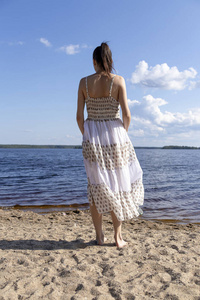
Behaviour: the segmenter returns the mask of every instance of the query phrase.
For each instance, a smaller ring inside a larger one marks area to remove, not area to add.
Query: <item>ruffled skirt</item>
[[[88,180],[88,187],[87,192],[90,205],[94,202],[99,213],[104,213],[113,211],[119,221],[130,219],[138,216],[143,213],[139,206],[143,205],[144,199],[144,190],[142,180],[142,170],[136,156],[134,148],[124,127],[121,119],[97,121],[87,119],[84,123],[84,132],[82,146],[83,155],[86,172]]]

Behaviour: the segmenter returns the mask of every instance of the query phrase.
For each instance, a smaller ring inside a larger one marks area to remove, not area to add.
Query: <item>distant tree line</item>
[[[177,146],[172,145],[168,146],[165,146],[161,149],[200,149],[200,147],[196,147],[184,146]]]
[[[83,147],[80,145],[29,145],[19,144],[3,145],[0,144],[0,148],[31,148],[48,149],[80,149]]]

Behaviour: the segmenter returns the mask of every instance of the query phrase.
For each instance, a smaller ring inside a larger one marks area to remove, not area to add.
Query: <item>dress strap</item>
[[[114,75],[111,80],[110,90],[109,93],[109,97],[111,97],[112,88],[114,80],[114,79],[116,75]]]
[[[89,98],[88,88],[87,77],[85,78],[86,84],[86,90],[87,98]]]

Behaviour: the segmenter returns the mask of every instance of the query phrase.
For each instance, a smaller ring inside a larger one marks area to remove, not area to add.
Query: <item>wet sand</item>
[[[0,209],[0,300],[31,299],[73,300],[80,299],[106,300],[113,299],[126,299],[131,300],[136,299],[169,299],[178,300],[189,299],[200,300],[200,226],[193,224],[184,225],[139,219],[123,222],[123,238],[128,242],[128,246],[118,250],[114,244],[112,223],[109,214],[104,215],[104,229],[107,240],[104,246],[96,245],[94,239],[95,235],[89,211],[65,212],[50,213],[43,215],[28,211],[8,210]]]

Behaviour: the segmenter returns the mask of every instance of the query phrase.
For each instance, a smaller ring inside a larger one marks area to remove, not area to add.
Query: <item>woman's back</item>
[[[85,98],[87,99],[89,94],[90,99],[91,98],[105,98],[111,96],[114,98],[114,99],[118,100],[119,88],[118,82],[118,78],[119,76],[112,74],[111,73],[109,78],[109,76],[96,73],[97,74],[93,74],[87,77],[87,86],[85,86]],[[87,93],[87,88],[88,90],[88,96]],[[115,76],[115,80],[114,78]],[[111,91],[111,95],[110,94]]]
[[[119,102],[115,99],[117,99],[117,88],[116,84],[115,93],[116,97],[113,96],[112,88],[114,80],[116,75],[105,76],[105,75],[96,74],[85,78],[85,83],[86,95],[85,99],[87,108],[88,115],[87,119],[94,120],[111,120],[120,118],[119,111]]]

